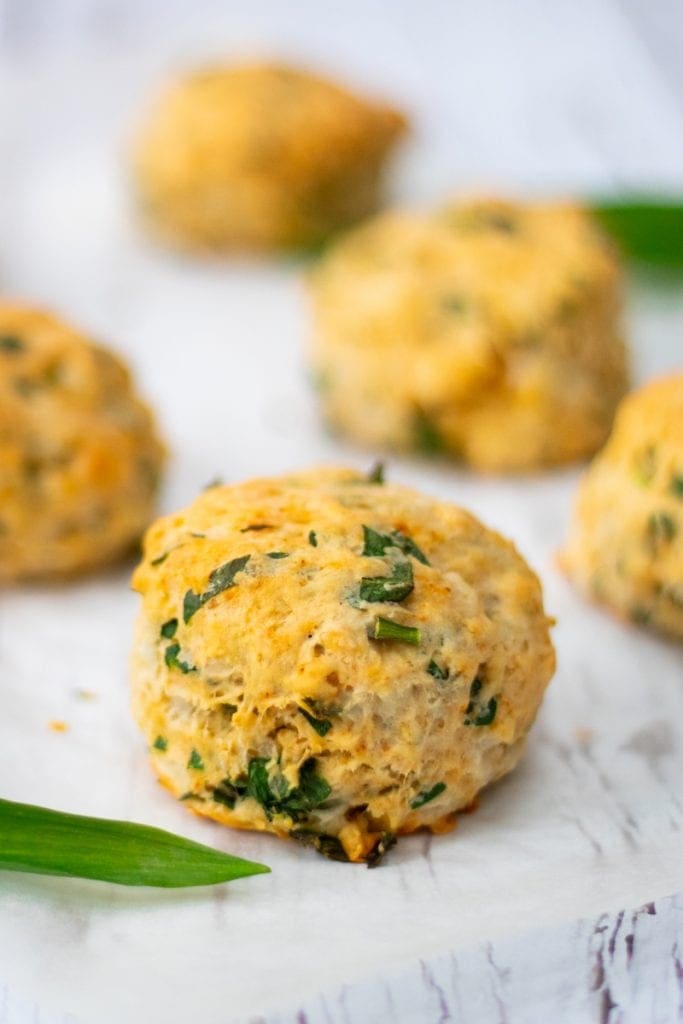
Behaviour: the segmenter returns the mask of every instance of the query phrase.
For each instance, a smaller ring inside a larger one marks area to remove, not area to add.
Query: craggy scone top
[[[387,153],[406,129],[406,120],[399,112],[361,97],[324,78],[278,63],[248,63],[204,68],[188,74],[167,89],[149,115],[139,135],[134,158],[137,191],[149,221],[165,236],[186,244],[210,248],[307,246],[318,242],[330,232],[372,212],[378,206],[381,171]]]
[[[588,215],[575,205],[525,204],[492,199],[454,202],[430,214],[388,212],[348,234],[330,249],[310,275],[314,320],[312,360],[324,413],[330,424],[367,445],[445,454],[483,470],[531,470],[591,455],[607,437],[615,407],[628,385],[626,352],[621,335],[618,265],[611,247]]]
[[[621,403],[610,440],[593,462],[580,485],[573,523],[562,563],[584,592],[635,622],[683,638],[683,373],[657,378],[629,396]]]
[[[0,303],[0,581],[64,575],[83,571],[119,556],[137,540],[150,519],[165,450],[157,437],[150,411],[136,395],[128,371],[116,357],[52,315],[22,306]]]
[[[328,855],[356,861],[377,859],[396,835],[425,826],[437,832],[452,825],[455,812],[472,804],[480,789],[514,767],[555,665],[539,582],[512,545],[465,512],[398,485],[386,485],[348,470],[318,470],[298,475],[209,488],[186,510],[159,520],[146,534],[144,559],[132,581],[142,600],[133,659],[134,711],[150,745],[154,767],[163,782],[194,810],[238,827],[268,830],[309,842]]]

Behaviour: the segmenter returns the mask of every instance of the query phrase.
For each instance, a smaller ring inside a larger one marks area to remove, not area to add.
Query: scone
[[[386,485],[348,470],[316,470],[305,474],[209,488],[188,509],[161,519],[149,529],[133,585],[142,598],[133,656],[133,710],[149,745],[153,766],[162,782],[193,810],[233,826],[291,836],[337,859],[376,862],[397,835],[425,827],[437,833],[453,826],[455,813],[472,804],[481,789],[515,767],[555,664],[539,581],[511,544],[463,511],[398,485]]]
[[[168,239],[190,247],[214,249],[274,249],[310,246],[374,211],[379,203],[383,170],[388,154],[407,126],[404,116],[391,108],[368,101],[325,79],[279,64],[241,64],[211,67],[186,75],[163,93],[140,133],[134,159],[135,180],[141,207],[150,225]]]
[[[55,317],[41,311],[4,302],[0,304],[0,583],[27,578],[46,578],[80,573],[115,559],[131,548],[151,519],[164,452],[148,408],[135,394],[129,373],[119,359]]]
[[[635,622],[683,638],[683,374],[675,374],[655,380],[627,397],[619,408],[612,435],[583,478],[579,490],[571,532],[560,562],[578,585],[589,596]]]
[[[530,471],[588,457],[606,440],[616,405],[628,386],[627,356],[621,336],[618,268],[611,248],[587,214],[577,207],[554,204],[524,204],[490,200],[457,202],[433,214],[386,213],[347,235],[323,257],[310,278],[314,319],[312,361],[324,414],[331,427],[368,446],[447,455],[485,471]]]

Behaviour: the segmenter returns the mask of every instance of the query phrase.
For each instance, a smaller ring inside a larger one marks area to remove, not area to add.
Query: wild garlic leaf
[[[157,828],[126,822],[64,813],[37,806],[0,799],[0,870],[92,879],[130,886],[179,887],[209,885],[270,871],[266,866],[226,854]]]

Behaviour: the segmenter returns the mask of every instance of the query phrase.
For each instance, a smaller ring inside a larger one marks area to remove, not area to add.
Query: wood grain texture
[[[487,942],[465,952],[422,959],[400,972],[386,972],[366,982],[341,987],[302,1004],[287,1012],[243,1018],[243,1024],[365,1024],[387,1020],[395,1024],[551,1024],[647,1024],[676,1024],[683,1019],[683,902],[681,895],[645,904],[637,908],[578,921],[558,929],[536,930],[513,941]]]

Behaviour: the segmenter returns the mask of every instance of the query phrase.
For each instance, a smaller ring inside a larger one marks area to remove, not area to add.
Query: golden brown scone
[[[240,828],[265,830],[299,839],[336,858],[374,862],[397,835],[425,827],[437,832],[453,826],[456,812],[471,805],[480,789],[514,768],[555,665],[538,579],[510,543],[461,510],[398,485],[383,485],[349,470],[323,470],[208,489],[186,510],[159,520],[146,534],[144,559],[132,581],[142,598],[133,657],[134,712],[150,746],[153,765],[163,783],[195,811]]]
[[[616,405],[628,386],[627,357],[620,335],[619,273],[612,250],[587,214],[577,207],[554,204],[528,204],[482,200],[454,203],[432,215],[387,212],[343,238],[319,263],[310,280],[315,320],[311,355],[325,415],[331,426],[369,446],[445,454],[485,471],[528,471],[572,461],[592,454],[606,439]]]
[[[1,302],[0,307],[0,583],[26,578],[45,578],[80,573],[117,558],[134,544],[151,518],[164,451],[156,435],[150,411],[135,394],[128,371],[116,357],[53,316],[35,309]]]
[[[310,246],[378,208],[383,167],[390,151],[407,126],[401,113],[358,97],[332,82],[280,64],[247,64],[212,67],[191,73],[176,82],[161,97],[140,133],[134,160],[138,197],[149,224],[168,239],[188,246],[211,249],[270,249]]]
[[[626,398],[618,410],[611,438],[582,479],[567,547],[560,560],[582,591],[634,621],[683,638],[683,374],[676,374],[655,380]]]

